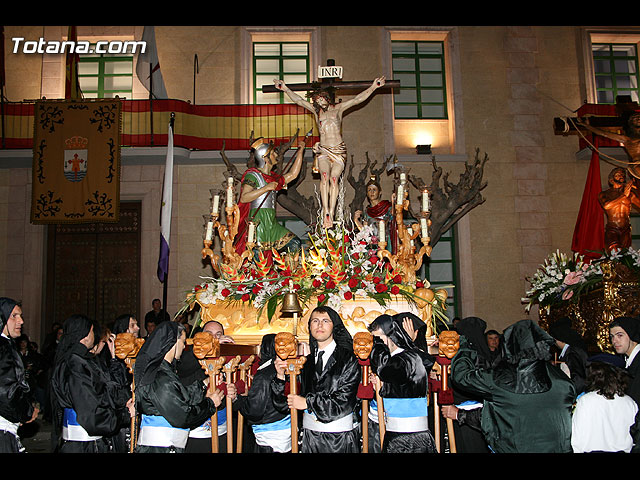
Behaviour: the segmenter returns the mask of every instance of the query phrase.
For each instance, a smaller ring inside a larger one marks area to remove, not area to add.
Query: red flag
[[[604,252],[604,212],[598,200],[598,195],[602,191],[599,158],[597,151],[599,143],[598,138],[594,136],[593,142],[595,149],[593,150],[589,169],[580,208],[577,219],[572,242],[572,251],[576,252],[584,256],[586,261],[600,257],[602,253],[593,253],[595,252]]]
[[[65,90],[65,99],[82,99],[82,94],[79,83],[78,74],[79,55],[70,49],[66,54],[66,67]],[[73,45],[77,44],[77,26],[69,26],[68,35],[68,39]]]

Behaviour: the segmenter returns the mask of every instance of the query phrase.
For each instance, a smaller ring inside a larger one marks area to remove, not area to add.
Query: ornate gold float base
[[[640,312],[640,284],[637,278],[633,276],[625,266],[619,263],[603,262],[602,266],[604,277],[602,287],[581,295],[577,302],[565,302],[548,310],[540,308],[540,326],[546,330],[558,320],[564,317],[570,317],[573,328],[582,335],[589,349],[589,353],[606,352],[612,353],[612,349],[609,338],[609,324],[616,318],[622,316],[637,316]]]
[[[197,298],[197,302],[200,307],[200,314],[203,323],[213,320],[220,322],[224,326],[225,334],[232,336],[236,342],[242,344],[259,345],[263,336],[270,333],[289,332],[294,333],[300,341],[309,341],[308,320],[310,314],[317,302],[316,298],[311,298],[308,304],[313,307],[303,307],[303,313],[296,319],[290,314],[283,316],[278,305],[271,321],[267,318],[266,310],[261,311],[258,318],[258,310],[249,304],[241,302],[224,301],[213,304],[204,304]],[[393,315],[402,312],[412,312],[428,324],[427,337],[432,336],[431,320],[432,314],[431,305],[425,302],[418,304],[409,301],[401,295],[391,295],[391,299],[384,307],[374,300],[368,297],[343,300],[339,313],[345,326],[353,336],[357,331],[366,331],[368,325],[378,316],[385,313]]]

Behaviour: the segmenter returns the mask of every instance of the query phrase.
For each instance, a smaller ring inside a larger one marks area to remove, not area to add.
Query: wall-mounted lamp
[[[431,145],[417,145],[416,148],[416,153],[419,155],[428,155],[432,153],[431,150]]]

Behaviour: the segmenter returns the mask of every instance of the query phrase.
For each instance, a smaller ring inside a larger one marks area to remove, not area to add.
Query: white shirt
[[[574,453],[584,453],[594,451],[616,452],[621,451],[630,452],[633,445],[633,440],[629,431],[634,422],[638,407],[634,400],[629,395],[621,396],[617,395],[611,400],[595,392],[588,392],[578,398],[572,420],[572,431],[571,442]]]
[[[323,370],[326,365],[328,361],[328,360],[333,353],[335,349],[337,344],[336,344],[335,340],[332,340],[331,343],[322,349],[319,349],[317,354],[316,355],[315,360],[317,364],[318,358],[318,353],[322,351],[323,353],[322,360]]]
[[[637,345],[636,345],[629,356],[626,360],[626,365],[627,369],[629,367],[640,350],[640,344],[639,344]]]

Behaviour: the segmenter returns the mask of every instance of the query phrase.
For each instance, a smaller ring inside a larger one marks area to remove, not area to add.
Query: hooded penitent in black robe
[[[353,340],[336,311],[328,307],[322,307],[333,322],[333,338],[336,344],[333,354],[327,359],[323,359],[324,368],[321,374],[316,373],[315,359],[318,348],[317,341],[309,335],[310,353],[300,374],[301,394],[306,400],[308,409],[304,412],[301,445],[301,453],[360,453],[360,435],[356,415],[359,404],[357,394],[361,376],[361,370],[353,349]],[[352,419],[351,427],[345,426],[339,431],[320,431],[331,422],[343,422],[347,424]],[[286,406],[286,398],[282,395],[275,400],[277,408],[281,410]]]
[[[369,327],[370,331],[381,330],[398,347],[392,354],[377,336],[374,340],[374,348],[371,355],[371,369],[380,378],[382,385],[380,392],[385,413],[386,430],[382,448],[383,453],[436,453],[434,440],[428,426],[428,404],[427,393],[429,372],[434,364],[434,357],[416,347],[402,325],[402,318],[397,315],[393,317],[385,314],[376,318]]]
[[[163,358],[177,342],[179,335],[178,323],[173,322],[161,322],[147,339],[139,351],[134,368],[136,410],[141,416],[137,452],[146,453],[183,452],[190,429],[200,426],[214,413],[216,408],[214,402],[205,395],[205,386],[202,384],[188,388],[183,385],[176,372],[175,361],[170,363]]]
[[[428,346],[426,336],[427,324],[416,315],[410,312],[401,312],[392,317],[394,321],[404,329],[404,322],[407,318],[411,321],[413,329],[415,333],[415,338],[413,341],[413,345],[423,352],[428,353]],[[377,399],[373,398],[369,404],[368,427],[368,447],[370,453],[381,453],[381,448],[379,423]],[[388,348],[379,341],[374,341],[374,345],[371,356],[376,358],[380,361],[380,355],[389,355]]]
[[[478,396],[483,399],[482,418],[482,431],[491,449],[499,453],[571,453],[571,408],[576,397],[574,385],[568,377],[551,363],[550,349],[554,344],[553,338],[531,320],[522,320],[507,328],[504,333],[503,352],[503,361],[493,369],[480,368],[477,359],[478,353],[468,345],[465,336],[461,337],[459,350],[451,364],[451,379],[454,386]]]
[[[576,388],[576,393],[579,394],[585,391],[587,359],[588,359],[587,347],[583,339],[578,332],[571,328],[571,321],[569,317],[563,317],[555,322],[549,330],[549,334],[555,339],[560,341],[566,344],[565,348],[561,351],[558,357],[558,361],[565,363],[569,370],[571,380],[573,381]]]
[[[105,373],[110,377],[113,382],[120,386],[119,391],[125,396],[127,401],[132,396],[131,385],[133,380],[133,376],[130,372],[124,361],[116,357],[111,357],[111,351],[105,346],[100,353],[96,356]],[[130,437],[131,423],[124,426],[110,438],[111,447],[114,453],[127,453],[130,448]],[[117,318],[112,326],[111,332],[114,336],[128,331],[131,315],[126,314]]]
[[[289,408],[280,404],[277,408],[273,398],[281,397],[284,393],[284,382],[278,381],[274,364],[276,356],[275,349],[275,334],[268,334],[263,336],[260,348],[260,360],[259,365],[246,396],[242,395],[237,397],[236,406],[251,427],[255,437],[255,453],[282,453],[291,451],[291,417]]]
[[[19,424],[28,421],[33,414],[33,395],[26,381],[24,365],[13,339],[2,335],[0,339],[0,414],[2,425],[0,435],[0,453],[16,453],[23,450],[17,434]],[[0,300],[0,332],[3,330],[13,310],[18,303],[11,299],[2,296]]]
[[[62,442],[59,452],[64,453],[80,452],[87,453],[110,451],[106,438],[113,436],[116,432],[130,421],[129,411],[125,404],[128,398],[126,389],[111,379],[100,366],[95,356],[80,341],[88,335],[94,325],[92,321],[83,315],[73,315],[64,322],[64,332],[56,352],[55,365],[51,379],[52,399],[54,410],[54,427],[61,437]]]
[[[489,449],[482,433],[480,424],[482,401],[477,395],[470,394],[453,385],[452,387],[454,402],[458,409],[457,421],[453,421],[457,452],[462,453],[488,453]],[[480,368],[491,369],[494,365],[496,356],[492,354],[486,340],[486,322],[478,317],[465,317],[457,323],[455,329],[460,335],[465,337],[468,347],[477,352],[476,360]]]

